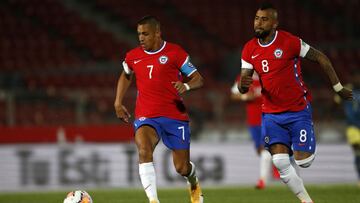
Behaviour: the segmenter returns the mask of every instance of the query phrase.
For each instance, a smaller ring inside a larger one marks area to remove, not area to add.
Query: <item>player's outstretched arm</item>
[[[342,86],[340,81],[328,57],[320,51],[312,47],[310,47],[310,48],[305,57],[305,58],[315,62],[319,63],[329,78],[334,89],[342,98],[348,100],[352,100],[352,90]]]
[[[240,93],[244,94],[248,92],[251,85],[253,81],[252,77],[253,75],[254,70],[252,69],[248,69],[242,68],[241,71],[241,77],[238,83],[238,88],[240,92]]]
[[[200,73],[197,71],[196,71],[189,76],[190,80],[186,83],[182,83],[181,81],[176,81],[172,82],[173,85],[176,90],[181,94],[185,92],[190,90],[197,89],[203,86],[204,82],[204,80]]]
[[[125,71],[123,71],[118,80],[116,91],[116,96],[114,104],[115,110],[117,117],[127,123],[129,122],[130,114],[122,103],[124,96],[130,85],[132,80],[132,74],[126,74]]]

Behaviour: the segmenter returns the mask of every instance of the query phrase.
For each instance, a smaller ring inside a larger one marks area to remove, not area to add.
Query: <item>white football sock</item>
[[[192,169],[191,167],[191,171],[188,176],[185,177],[184,175],[185,179],[186,178],[189,184],[193,186],[197,184],[198,180],[198,177],[197,179],[195,168],[196,168],[194,163],[190,162]]]
[[[296,163],[293,155],[291,156],[290,157],[290,162],[291,164],[294,168],[298,176],[301,177],[300,172],[300,168]]]
[[[272,158],[270,152],[266,150],[262,150],[260,153],[260,179],[261,179],[265,182],[263,183],[267,183],[269,176],[272,164]]]
[[[152,161],[147,163],[145,163],[139,164],[139,173],[141,181],[142,184],[147,196],[151,202],[152,199],[158,201],[157,191],[156,180],[155,168]]]
[[[312,201],[305,188],[302,180],[297,174],[294,168],[290,163],[289,155],[287,154],[274,154],[272,160],[273,158],[273,163],[276,167],[280,173],[280,177],[282,180],[291,190],[301,201],[306,202],[312,202]]]

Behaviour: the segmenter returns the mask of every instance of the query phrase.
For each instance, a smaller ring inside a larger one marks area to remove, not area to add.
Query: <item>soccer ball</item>
[[[79,190],[75,190],[77,191],[72,191],[68,193],[66,198],[65,198],[63,203],[93,203],[91,196],[85,191]]]

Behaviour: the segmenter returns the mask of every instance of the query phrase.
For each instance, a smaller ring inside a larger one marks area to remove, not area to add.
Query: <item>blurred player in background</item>
[[[126,92],[131,83],[132,77],[135,76],[138,93],[136,103],[134,127],[135,129],[135,140],[139,156],[139,172],[141,181],[150,203],[158,203],[155,167],[153,163],[153,152],[156,146],[161,139],[168,148],[172,150],[173,160],[176,171],[188,181],[191,200],[192,203],[203,203],[203,198],[197,175],[196,177],[195,166],[190,160],[190,139],[189,118],[187,112],[180,95],[187,91],[199,88],[203,85],[203,79],[197,70],[191,63],[188,54],[178,45],[165,41],[161,38],[160,23],[154,16],[147,16],[138,21],[137,30],[140,46],[128,52],[123,63],[123,71],[118,81],[115,103],[114,104],[116,112],[118,118],[125,122],[129,122],[130,115],[123,103],[123,99]],[[182,74],[190,79],[187,83],[182,83]]]
[[[256,13],[254,21],[255,38],[246,43],[242,52],[242,59],[241,78],[238,85],[239,91],[243,94],[248,92],[249,88],[253,81],[252,76],[255,70],[259,76],[262,89],[263,104],[262,109],[263,114],[262,119],[262,135],[266,147],[272,155],[273,163],[279,171],[282,180],[303,203],[311,203],[313,202],[306,190],[302,180],[297,174],[293,166],[291,165],[289,156],[293,154],[296,164],[303,168],[309,167],[312,163],[315,157],[315,153],[316,145],[312,119],[312,112],[310,103],[311,97],[309,92],[302,79],[300,61],[300,57],[305,58],[318,63],[326,73],[334,89],[344,100],[352,100],[352,91],[342,86],[328,58],[321,52],[310,46],[299,38],[287,32],[281,30],[277,30],[278,24],[278,14],[276,9],[270,4],[267,3],[260,6]]]
[[[359,85],[355,85],[355,89],[353,92],[354,96],[354,100],[352,101],[342,101],[338,94],[335,97],[335,102],[339,104],[342,103],[344,110],[347,122],[346,135],[348,143],[350,144],[354,153],[354,162],[358,177],[358,185],[360,188],[360,91],[358,90],[360,86]],[[348,84],[350,85],[346,85],[350,88],[353,88],[353,85]],[[360,84],[360,81],[356,81],[356,82]]]
[[[270,171],[272,167],[272,162],[271,155],[268,151],[264,149],[264,143],[261,137],[261,117],[262,113],[261,108],[262,103],[261,94],[261,87],[258,76],[255,72],[253,75],[253,82],[249,90],[246,94],[241,94],[238,89],[237,85],[240,79],[240,74],[237,78],[231,90],[231,99],[238,101],[242,101],[246,102],[246,115],[247,125],[255,146],[257,153],[260,157],[260,176],[256,186],[257,189],[264,189],[267,182],[269,178]],[[273,178],[278,179],[279,177],[278,171],[274,167],[273,172]]]

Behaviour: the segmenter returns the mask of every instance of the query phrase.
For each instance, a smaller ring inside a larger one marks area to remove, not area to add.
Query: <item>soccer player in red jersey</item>
[[[155,168],[153,162],[153,152],[160,139],[172,151],[173,161],[176,171],[188,180],[191,202],[194,203],[203,203],[203,198],[198,179],[195,172],[195,166],[190,160],[190,132],[188,115],[182,99],[180,95],[187,91],[199,88],[203,85],[203,78],[197,70],[191,63],[188,55],[179,45],[164,41],[161,36],[160,25],[159,21],[153,16],[147,16],[138,21],[137,30],[140,45],[127,53],[123,65],[124,70],[120,76],[117,86],[116,97],[114,104],[117,117],[125,122],[129,122],[130,115],[123,103],[123,99],[126,92],[131,83],[132,77],[136,76],[136,83],[138,92],[136,102],[134,127],[135,129],[135,142],[138,150],[139,160],[139,172],[141,181],[150,203],[158,203]],[[182,74],[190,79],[187,83],[182,83]]]
[[[271,170],[273,170],[273,177],[278,179],[279,175],[277,169],[272,169],[272,166],[271,154],[264,148],[264,143],[261,137],[261,117],[262,113],[261,108],[262,104],[261,93],[261,87],[258,75],[254,72],[253,78],[253,82],[251,86],[246,94],[241,94],[238,89],[237,85],[240,79],[241,75],[237,77],[233,86],[231,89],[231,99],[238,101],[242,101],[246,102],[246,122],[254,144],[256,151],[260,158],[260,177],[256,185],[256,189],[264,189],[269,178],[269,174]]]
[[[252,75],[255,70],[258,74],[261,82],[263,103],[262,110],[263,114],[262,119],[262,135],[266,147],[272,155],[273,163],[279,171],[282,180],[303,203],[308,203],[313,202],[306,190],[302,180],[296,173],[294,168],[290,163],[290,159],[289,155],[294,154],[295,163],[301,167],[306,168],[310,166],[315,157],[315,149],[316,145],[312,119],[312,112],[310,103],[311,97],[309,92],[302,79],[300,60],[301,57],[318,63],[326,73],[329,78],[334,90],[344,99],[348,100],[352,100],[352,91],[342,86],[329,60],[323,53],[308,45],[298,37],[282,30],[277,30],[278,22],[278,17],[277,10],[270,4],[263,4],[257,11],[255,16],[254,23],[255,37],[246,43],[242,52],[242,58],[241,79],[238,85],[239,90],[242,94],[247,92],[253,80]]]

